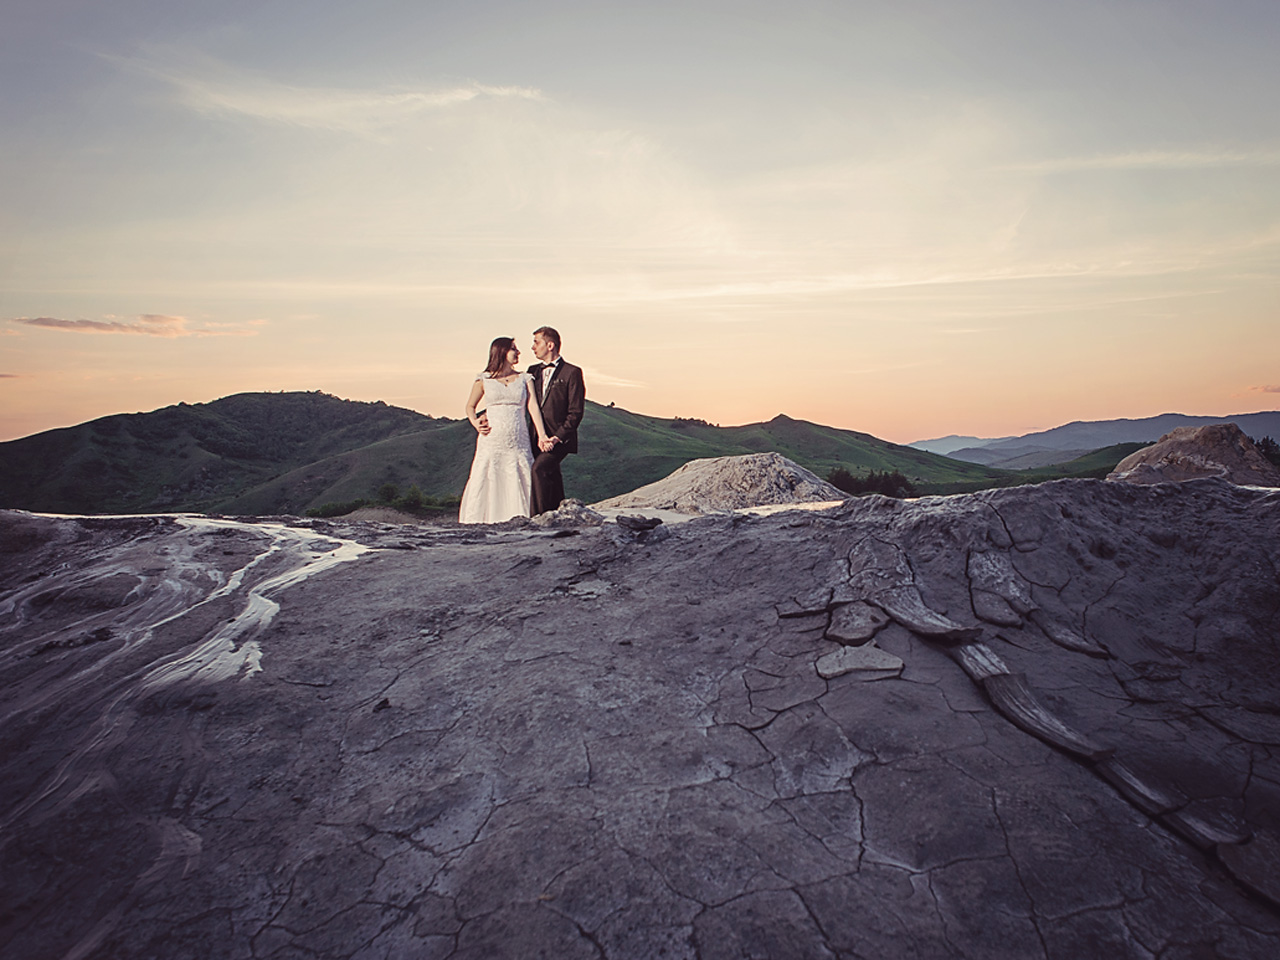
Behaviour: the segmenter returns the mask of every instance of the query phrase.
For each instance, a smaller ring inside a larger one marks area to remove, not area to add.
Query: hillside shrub
[[[838,489],[855,496],[877,494],[897,498],[914,497],[917,493],[915,486],[899,471],[883,472],[870,471],[865,477],[856,477],[843,467],[836,467],[827,474],[826,480]]]
[[[1259,440],[1255,444],[1260,453],[1273,464],[1280,466],[1280,443],[1277,443],[1271,436],[1265,436]]]
[[[457,511],[461,499],[456,496],[433,497],[424,495],[415,484],[404,497],[383,498],[381,488],[377,500],[359,498],[349,501],[341,501],[326,503],[306,511],[307,517],[320,518],[331,518],[345,515],[365,506],[388,506],[401,512],[424,517]]]

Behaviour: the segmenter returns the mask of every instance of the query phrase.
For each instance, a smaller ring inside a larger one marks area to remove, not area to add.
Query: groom
[[[539,362],[529,368],[535,394],[540,406],[548,440],[539,444],[532,429],[530,435],[535,454],[532,483],[532,514],[536,516],[541,513],[557,509],[564,498],[564,488],[560,463],[568,454],[577,452],[577,429],[584,413],[585,387],[581,368],[566,362],[560,357],[561,337],[555,329],[545,326],[534,331],[532,350]]]

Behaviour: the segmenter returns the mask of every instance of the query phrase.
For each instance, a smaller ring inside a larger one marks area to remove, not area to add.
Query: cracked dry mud
[[[905,504],[872,497],[823,512],[692,520],[644,542],[624,528],[406,528],[338,522],[197,522],[158,518],[63,520],[0,514],[0,717],[0,954],[6,957],[491,958],[1275,957],[1280,954],[1280,495],[1211,481],[1144,487],[1069,481]],[[818,659],[869,643],[861,653],[820,675]]]

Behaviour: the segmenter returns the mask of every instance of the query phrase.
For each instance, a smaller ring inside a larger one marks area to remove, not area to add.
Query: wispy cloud
[[[190,109],[202,113],[244,117],[264,122],[328,130],[369,133],[419,115],[482,99],[544,100],[542,92],[534,88],[510,85],[495,85],[469,81],[422,89],[387,88],[371,89],[308,86],[283,83],[199,54],[187,54],[179,58],[169,51],[159,51],[155,59],[106,57],[123,68],[165,82],[175,91],[178,101]],[[170,60],[180,60],[181,65],[172,65]]]
[[[860,274],[838,273],[693,284],[672,283],[667,285],[604,291],[605,296],[612,295],[634,301],[682,301],[774,299],[844,295],[852,293],[985,284],[993,285],[1068,280],[1090,277],[1107,279],[1157,276],[1184,271],[1188,265],[1180,263],[1099,262],[1049,263],[941,272],[887,270]]]
[[[1270,393],[1280,393],[1280,385],[1261,385],[1252,387],[1251,390],[1255,392]]]
[[[78,333],[99,334],[125,334],[151,336],[164,338],[220,336],[253,336],[253,331],[219,325],[191,328],[186,317],[155,314],[144,314],[128,320],[110,318],[105,320],[69,319],[50,317],[25,317],[11,318],[11,322],[42,328]]]
[[[1002,171],[1036,173],[1152,169],[1203,169],[1233,167],[1261,167],[1280,166],[1280,149],[1248,151],[1218,150],[1192,151],[1145,151],[1087,157],[1073,157],[1042,160],[1019,164],[1003,165],[997,168]]]
[[[16,374],[5,373],[0,373],[0,379],[15,379],[20,377]]]
[[[583,366],[584,380],[591,386],[601,386],[628,389],[629,388],[641,388],[647,385],[642,382],[618,377],[607,374],[594,368]]]

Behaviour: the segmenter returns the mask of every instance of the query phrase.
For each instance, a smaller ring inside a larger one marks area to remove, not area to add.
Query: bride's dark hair
[[[515,345],[515,339],[508,337],[499,337],[492,341],[490,348],[488,364],[484,372],[491,375],[497,375],[503,368],[507,354]]]

